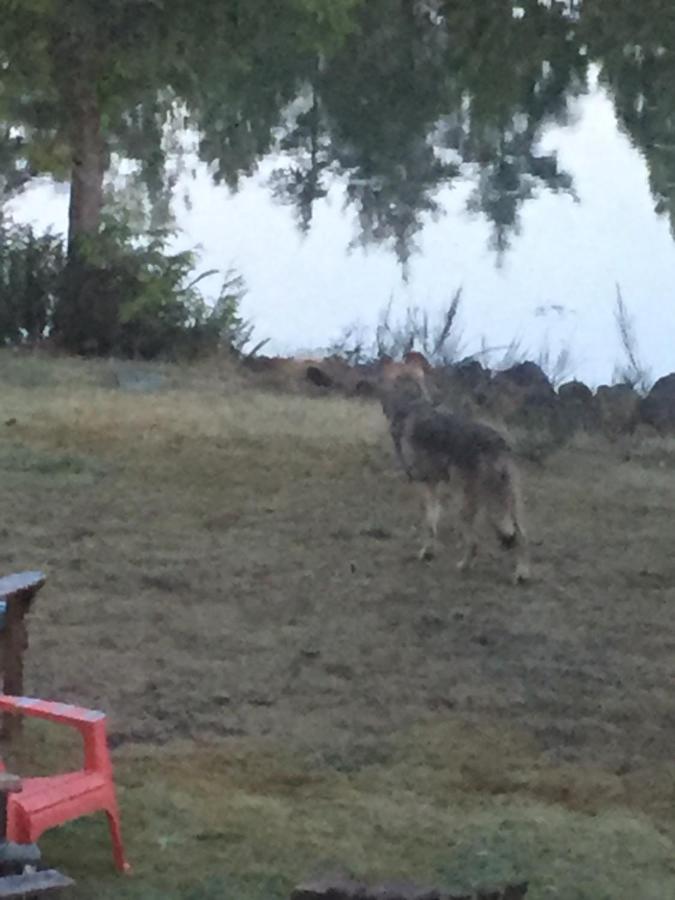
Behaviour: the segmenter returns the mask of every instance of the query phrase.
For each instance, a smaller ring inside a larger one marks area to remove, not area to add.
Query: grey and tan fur
[[[463,496],[461,522],[464,550],[458,569],[470,569],[477,553],[479,542],[477,527],[479,513],[486,512],[503,547],[515,554],[514,582],[519,583],[528,580],[530,573],[527,539],[523,522],[523,505],[518,472],[509,443],[497,430],[435,406],[431,401],[422,371],[417,368],[406,369],[405,365],[396,364],[383,374],[381,397],[383,410],[388,420],[397,458],[411,481],[420,484],[424,495],[426,535],[419,558],[432,558],[438,547],[438,530],[441,513],[441,486],[453,477],[460,481]]]

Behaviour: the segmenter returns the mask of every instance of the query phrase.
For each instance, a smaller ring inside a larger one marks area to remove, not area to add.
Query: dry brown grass
[[[135,878],[122,886],[108,872],[103,832],[85,822],[44,839],[45,853],[82,880],[82,895],[141,897],[283,897],[289,883],[323,858],[367,874],[414,874],[429,880],[470,882],[513,875],[532,878],[532,898],[664,898],[675,894],[674,575],[675,453],[665,442],[622,449],[581,442],[525,474],[537,578],[525,589],[510,588],[502,554],[489,551],[469,577],[456,574],[452,516],[447,517],[448,555],[427,566],[414,563],[418,503],[395,470],[378,408],[354,401],[260,393],[225,370],[147,369],[164,384],[153,394],[119,388],[141,368],[0,356],[0,567],[6,571],[39,566],[50,575],[32,620],[27,687],[37,694],[99,706],[110,713]],[[29,755],[42,756],[55,745],[38,731]]]

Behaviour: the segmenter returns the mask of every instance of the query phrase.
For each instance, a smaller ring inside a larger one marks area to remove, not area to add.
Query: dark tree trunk
[[[81,82],[73,87],[71,98],[71,127],[72,167],[69,213],[68,254],[72,256],[79,239],[97,235],[100,227],[103,202],[103,185],[106,151],[101,125],[101,111],[95,84],[82,78]]]
[[[74,65],[68,82],[61,86],[69,121],[69,138],[72,150],[71,186],[69,208],[68,257],[61,294],[54,317],[54,331],[57,340],[67,351],[86,354],[105,354],[111,351],[118,322],[116,303],[104,286],[104,277],[99,264],[91,260],[89,243],[100,233],[103,204],[103,183],[107,162],[107,149],[102,130],[102,116],[95,75],[95,65],[85,59]]]

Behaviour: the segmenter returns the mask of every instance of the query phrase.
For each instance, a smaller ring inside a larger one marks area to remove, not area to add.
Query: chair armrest
[[[84,730],[95,723],[105,720],[105,714],[98,710],[86,709],[68,704],[26,697],[20,697],[0,694],[0,712],[10,713],[39,718],[57,723],[71,726]]]
[[[19,793],[22,789],[22,782],[19,776],[2,771],[0,774],[0,795],[11,793]]]

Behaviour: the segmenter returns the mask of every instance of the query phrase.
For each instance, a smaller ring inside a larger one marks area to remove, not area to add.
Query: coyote
[[[523,523],[523,506],[517,470],[510,447],[504,437],[494,429],[438,407],[432,401],[427,386],[423,367],[414,362],[412,364],[388,363],[381,372],[381,404],[388,422],[397,458],[411,482],[419,483],[423,491],[425,510],[425,539],[419,555],[421,559],[431,559],[437,550],[439,521],[441,513],[440,486],[456,473],[461,483],[463,498],[461,517],[464,551],[457,568],[464,571],[472,565],[478,549],[476,522],[480,510],[486,511],[503,547],[514,551],[516,558],[514,583],[528,580],[530,573],[527,539]]]

